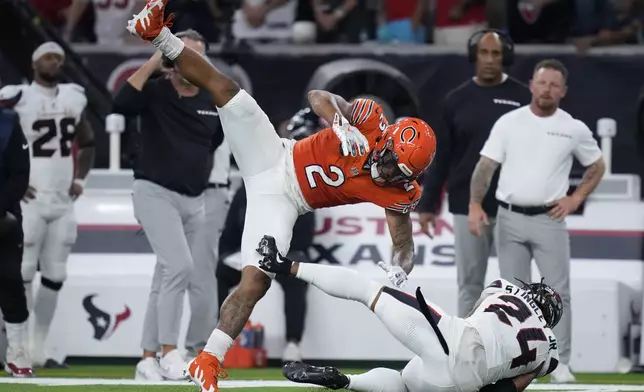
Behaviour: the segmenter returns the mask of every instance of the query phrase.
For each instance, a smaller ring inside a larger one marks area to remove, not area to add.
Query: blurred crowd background
[[[412,44],[464,44],[472,33],[484,26],[507,30],[516,43],[572,43],[582,52],[591,47],[625,44],[642,45],[642,23],[644,19],[644,0],[174,0],[169,3],[169,11],[174,14],[173,31],[195,28],[211,42],[233,42],[354,43],[377,42]],[[27,0],[37,9],[41,16],[55,26],[67,41],[110,45],[141,44],[138,40],[128,37],[123,27],[130,16],[142,6],[142,0]]]

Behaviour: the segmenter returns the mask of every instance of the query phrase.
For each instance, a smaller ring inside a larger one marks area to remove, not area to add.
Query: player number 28
[[[338,187],[342,185],[345,181],[345,176],[343,172],[339,167],[332,165],[329,166],[329,171],[332,175],[328,175],[323,168],[319,165],[308,165],[305,169],[307,180],[311,189],[315,189],[318,185],[316,176],[318,177],[327,185],[333,187]]]
[[[62,118],[58,124],[54,119],[40,120],[34,122],[31,129],[36,132],[43,133],[33,143],[32,148],[34,157],[52,157],[58,148],[45,148],[44,145],[59,135],[59,148],[61,157],[68,157],[71,153],[71,146],[75,133],[75,120],[72,118]]]

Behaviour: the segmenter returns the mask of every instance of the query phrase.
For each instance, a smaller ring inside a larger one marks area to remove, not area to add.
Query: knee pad
[[[40,270],[42,275],[41,282],[45,282],[46,279],[49,282],[54,282],[62,284],[67,278],[67,268],[66,261],[60,262],[56,262],[48,261],[43,263],[41,260]]]
[[[57,292],[62,288],[63,284],[63,282],[56,282],[47,278],[43,276],[41,279],[41,286],[46,287],[51,290]]]

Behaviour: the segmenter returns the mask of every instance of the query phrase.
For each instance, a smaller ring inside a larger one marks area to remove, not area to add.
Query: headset
[[[475,63],[477,58],[478,44],[481,38],[488,33],[496,33],[500,38],[502,45],[502,65],[505,67],[512,65],[515,57],[514,43],[509,35],[503,31],[495,29],[484,29],[473,34],[468,41],[468,59],[471,63]]]

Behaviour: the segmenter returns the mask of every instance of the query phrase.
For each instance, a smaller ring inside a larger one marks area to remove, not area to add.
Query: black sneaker
[[[340,372],[337,368],[328,366],[326,367],[318,367],[306,364],[302,362],[291,362],[283,367],[283,372],[284,377],[291,381],[298,383],[304,383],[313,384],[336,390],[348,387],[349,383],[349,378]]]
[[[56,360],[52,359],[47,359],[44,365],[43,364],[43,368],[48,369],[67,369],[68,367],[66,364],[57,362]]]
[[[258,248],[255,250],[263,257],[259,262],[260,269],[273,273],[285,275],[290,275],[291,267],[293,262],[279,254],[275,239],[274,237],[265,235],[260,242]]]

